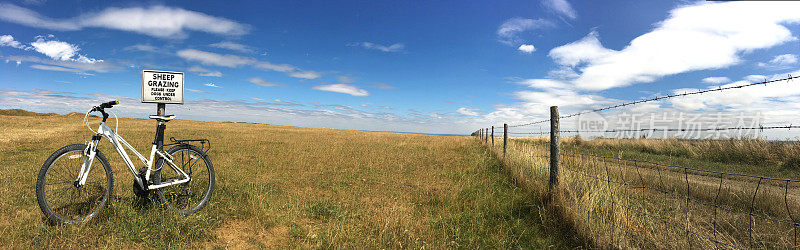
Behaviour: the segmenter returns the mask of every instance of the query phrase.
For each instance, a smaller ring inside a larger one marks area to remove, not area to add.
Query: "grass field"
[[[628,158],[648,160],[672,165],[691,166],[709,170],[714,170],[780,178],[800,179],[800,143],[774,142],[765,140],[753,139],[735,140],[731,139],[715,140],[644,139],[597,139],[588,141],[571,139],[565,141],[567,145],[577,150],[605,155],[622,156]]]
[[[110,207],[89,223],[77,226],[48,226],[43,221],[43,216],[37,205],[34,188],[37,173],[43,162],[52,152],[64,145],[84,142],[81,125],[82,115],[35,114],[23,111],[3,110],[0,114],[0,162],[3,174],[0,185],[0,245],[12,248],[76,248],[80,247],[149,248],[240,248],[244,247],[299,248],[572,248],[586,244],[541,205],[539,194],[517,186],[488,150],[470,138],[303,128],[241,123],[222,123],[178,120],[168,123],[167,137],[211,139],[213,146],[209,154],[216,170],[216,188],[210,205],[195,215],[181,216],[168,211],[134,202],[130,173],[106,140],[99,147],[110,160],[115,178],[115,189]],[[120,119],[119,133],[137,149],[148,149],[153,137],[155,121],[142,119]],[[99,120],[93,117],[93,127]]]
[[[574,138],[562,138],[561,183],[556,190],[552,206],[584,237],[591,240],[595,246],[622,248],[668,248],[675,249],[698,248],[747,248],[797,248],[796,234],[799,228],[763,218],[772,218],[790,222],[800,220],[800,183],[742,176],[727,176],[695,170],[685,171],[680,168],[625,161],[617,158],[651,161],[673,166],[686,166],[695,169],[721,171],[779,178],[796,179],[799,173],[795,162],[798,145],[757,140],[692,141],[636,139],[606,139],[582,140]],[[542,195],[548,192],[549,166],[548,138],[511,138],[509,142],[507,157],[503,158],[503,164],[518,184]],[[498,157],[502,157],[502,143],[497,143],[491,149]],[[580,154],[600,155],[608,158],[592,157]],[[717,208],[706,204],[717,204]]]

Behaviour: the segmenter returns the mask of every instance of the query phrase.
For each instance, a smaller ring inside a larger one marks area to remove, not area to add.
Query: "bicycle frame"
[[[96,155],[97,147],[100,141],[101,136],[107,138],[112,144],[127,166],[134,177],[136,182],[145,190],[162,188],[167,186],[185,183],[190,181],[191,177],[175,164],[172,161],[172,157],[165,153],[154,143],[152,147],[149,160],[148,160],[112,129],[107,126],[105,122],[101,122],[97,131],[97,135],[93,136],[91,140],[84,151],[85,157],[76,181],[78,185],[85,185],[86,180],[91,169],[92,163]],[[153,166],[156,160],[156,155],[163,159],[171,168],[180,174],[184,178],[166,183],[155,185],[144,185],[150,182],[151,171],[153,171]],[[133,162],[126,152],[125,147],[131,150],[147,167],[144,178],[140,177]]]

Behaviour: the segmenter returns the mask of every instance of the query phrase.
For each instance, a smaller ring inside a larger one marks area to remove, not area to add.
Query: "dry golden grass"
[[[657,161],[671,161],[677,165],[699,161],[705,162],[700,166],[709,170],[716,170],[766,176],[800,179],[800,144],[794,143],[769,141],[760,139],[748,139],[736,140],[732,139],[714,140],[647,139],[605,139],[600,138],[587,141],[583,141],[579,143],[582,148],[596,152],[600,152],[616,154],[622,152],[633,157],[644,157]],[[575,140],[566,140],[571,143]],[[677,162],[676,159],[684,159]]]
[[[542,211],[536,196],[516,186],[500,169],[499,164],[488,151],[469,138],[324,129],[312,129],[244,123],[222,123],[178,120],[168,123],[167,138],[209,138],[214,145],[209,153],[216,171],[216,188],[210,204],[194,216],[181,216],[153,207],[134,202],[129,171],[107,141],[103,141],[100,148],[110,160],[115,178],[115,188],[110,207],[90,222],[77,226],[47,226],[37,205],[34,188],[37,173],[44,160],[54,151],[64,145],[83,142],[81,122],[83,115],[20,116],[20,112],[0,116],[0,161],[4,175],[0,182],[0,245],[13,248],[77,248],[82,247],[143,248],[189,247],[194,248],[287,248],[568,248],[580,244],[571,233],[562,234],[562,228],[545,226],[552,223]],[[137,149],[149,149],[155,125],[152,120],[120,119],[119,133]]]
[[[793,150],[791,144],[774,144],[763,141],[725,141],[629,140],[604,139],[588,141],[577,141],[572,138],[562,140],[562,155],[561,182],[551,205],[585,237],[591,239],[597,247],[632,248],[727,248],[726,243],[741,248],[789,248],[798,247],[794,241],[796,227],[786,223],[779,223],[746,214],[750,212],[757,215],[787,221],[800,220],[800,184],[774,180],[732,176],[723,176],[695,171],[618,160],[613,158],[644,159],[688,166],[693,168],[728,171],[717,158],[706,156],[725,153],[721,145],[736,146],[738,151],[754,150],[752,157],[763,156],[774,150],[755,149],[762,147],[787,147],[786,151]],[[517,182],[542,195],[546,194],[549,175],[549,148],[547,138],[515,138],[510,140],[507,155],[502,161]],[[766,164],[726,163],[735,165],[737,169],[748,169],[753,173]],[[675,148],[695,150],[677,157],[666,157],[657,152],[676,151]],[[571,154],[575,152],[607,156],[612,159],[607,159]],[[492,150],[502,159],[502,144],[496,143]],[[775,177],[783,177],[780,171],[764,171]],[[703,205],[699,203],[718,204],[723,208]],[[645,186],[659,190],[638,188]],[[723,243],[714,243],[712,239]],[[687,201],[686,196],[694,201]]]

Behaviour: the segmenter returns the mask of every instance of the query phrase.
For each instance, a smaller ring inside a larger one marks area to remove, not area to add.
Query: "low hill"
[[[53,113],[38,113],[21,109],[0,109],[0,115],[13,116],[54,116],[59,114]]]

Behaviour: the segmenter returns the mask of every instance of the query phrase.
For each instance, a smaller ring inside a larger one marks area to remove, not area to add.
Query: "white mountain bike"
[[[36,194],[38,203],[45,216],[50,222],[68,224],[85,222],[96,216],[104,208],[108,205],[113,189],[113,174],[107,159],[97,148],[103,136],[108,139],[126,164],[134,177],[133,189],[136,196],[147,197],[153,191],[165,208],[187,215],[200,210],[209,202],[214,188],[214,172],[212,164],[206,153],[210,148],[210,143],[207,139],[193,140],[176,140],[171,137],[172,144],[163,145],[164,132],[168,121],[174,119],[174,115],[165,116],[162,114],[149,116],[157,121],[156,134],[148,160],[106,124],[108,116],[105,110],[113,107],[119,101],[111,101],[92,108],[85,116],[84,122],[88,128],[87,118],[90,113],[97,112],[102,114],[102,122],[88,144],[74,144],[63,147],[52,154],[45,162],[39,172],[36,185]],[[145,165],[138,172],[123,146],[131,150]],[[201,148],[189,143],[200,142]],[[169,150],[164,151],[163,146],[172,146]],[[92,164],[98,161],[100,166]]]

